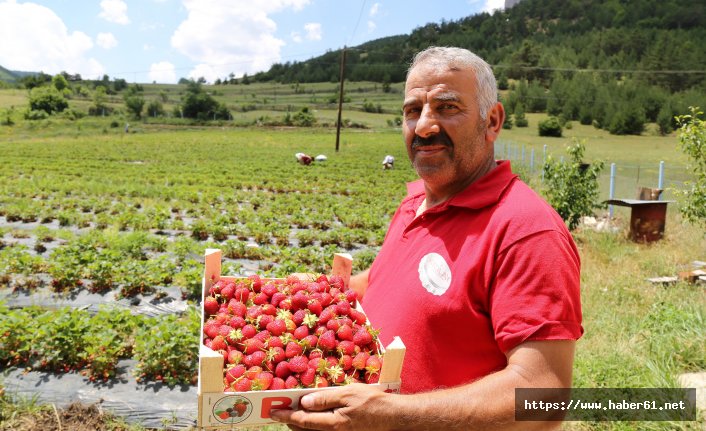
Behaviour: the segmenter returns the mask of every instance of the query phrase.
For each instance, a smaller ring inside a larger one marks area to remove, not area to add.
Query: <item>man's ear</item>
[[[486,142],[495,142],[502,128],[505,118],[505,113],[503,105],[498,101],[488,112],[486,122],[486,137],[485,135]]]

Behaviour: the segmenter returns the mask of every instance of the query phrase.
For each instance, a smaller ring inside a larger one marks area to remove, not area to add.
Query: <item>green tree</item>
[[[126,107],[128,110],[135,118],[140,119],[142,118],[142,112],[145,104],[145,100],[142,93],[142,89],[137,86],[132,86],[127,89],[123,96]]]
[[[690,168],[694,176],[694,181],[687,184],[688,189],[682,192],[686,199],[680,210],[685,219],[693,223],[706,226],[706,123],[702,118],[703,114],[698,107],[690,107],[691,114],[682,115],[677,117],[677,123],[679,127],[678,134],[679,140],[682,150],[691,159]]]
[[[546,119],[539,122],[538,125],[539,132],[539,136],[558,137],[562,137],[562,128],[561,123],[557,117],[551,116]]]
[[[41,86],[43,87],[34,87],[30,92],[29,104],[32,111],[43,111],[49,114],[56,112],[62,112],[68,107],[68,103],[62,93],[52,86],[52,87]]]
[[[93,106],[89,110],[89,114],[94,115],[98,115],[102,116],[108,113],[108,109],[107,104],[108,100],[107,91],[105,87],[100,85],[95,88],[93,95]]]
[[[573,138],[573,144],[566,148],[571,159],[567,162],[558,162],[550,155],[543,167],[544,189],[549,202],[567,224],[571,231],[579,225],[581,217],[593,214],[593,210],[604,206],[598,202],[599,190],[598,177],[605,164],[601,161],[597,161],[591,164],[586,164],[583,160],[585,149],[584,142]]]
[[[52,85],[60,92],[62,92],[69,87],[69,84],[67,80],[63,75],[59,74],[56,74],[52,79]]]

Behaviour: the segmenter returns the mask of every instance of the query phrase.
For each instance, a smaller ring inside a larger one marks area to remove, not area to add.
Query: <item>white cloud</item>
[[[300,33],[296,31],[292,31],[294,32],[291,32],[290,36],[295,43],[299,43],[303,42],[303,39]]]
[[[71,73],[79,73],[85,78],[96,78],[104,74],[104,67],[93,58],[87,58],[87,53],[93,46],[93,41],[88,35],[79,31],[69,32],[63,21],[49,8],[33,3],[17,3],[13,0],[0,3],[0,65],[12,70],[29,71],[42,71],[51,75],[64,71]]]
[[[99,16],[107,21],[125,25],[131,23],[127,15],[127,4],[122,0],[103,0],[100,2],[101,10]]]
[[[377,26],[375,22],[371,20],[368,20],[367,22],[368,32],[370,33],[374,32]]]
[[[187,18],[178,26],[171,39],[172,46],[187,57],[200,63],[188,75],[193,78],[204,77],[210,81],[227,76],[231,71],[237,76],[266,69],[281,59],[280,49],[286,43],[275,36],[277,25],[268,15],[290,9],[297,11],[309,4],[311,0],[279,0],[234,2],[227,0],[183,0],[182,2],[188,14]]]
[[[380,6],[380,3],[374,3],[370,9],[369,14],[370,17],[376,16],[378,14]]]
[[[322,40],[322,27],[320,23],[308,23],[303,26],[306,32],[306,38],[309,40]]]
[[[153,63],[150,67],[149,77],[150,81],[154,81],[160,83],[176,83],[177,79],[175,67],[172,63],[165,61],[161,61],[163,62]]]
[[[504,8],[505,1],[503,0],[485,0],[483,8],[484,13],[485,12],[492,13],[493,11],[498,9],[503,10]]]
[[[112,33],[99,33],[96,38],[96,44],[101,47],[107,50],[115,47],[118,45],[118,41]]]

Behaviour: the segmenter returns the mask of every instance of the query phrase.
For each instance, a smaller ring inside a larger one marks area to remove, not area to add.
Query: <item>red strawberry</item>
[[[223,420],[226,420],[230,418],[230,413],[227,411],[223,411],[219,413],[218,412],[218,417]]]
[[[204,308],[205,315],[208,316],[215,315],[218,311],[220,307],[218,300],[214,297],[208,296],[210,297],[206,297],[203,304]]]
[[[289,363],[285,361],[282,361],[277,364],[275,368],[275,375],[280,378],[285,379],[290,375],[291,375],[291,371],[289,367]]]
[[[352,341],[353,339],[353,330],[351,326],[347,324],[344,324],[339,327],[336,331],[336,336],[337,334],[338,339]]]
[[[235,315],[229,320],[228,325],[235,329],[239,329],[245,326],[246,322],[244,318],[240,316],[236,315]]]
[[[262,286],[261,291],[261,292],[266,294],[267,296],[271,298],[278,290],[278,288],[276,284],[272,282],[267,282]]]
[[[263,371],[262,367],[258,366],[250,366],[246,371],[244,375],[247,378],[252,380],[252,379],[256,378],[259,373]]]
[[[248,366],[261,366],[265,362],[267,355],[264,351],[256,351],[251,354],[245,356],[243,360],[244,364]]]
[[[252,386],[252,380],[246,377],[241,377],[240,379],[235,382],[232,386],[235,391],[238,392],[246,392],[251,390]]]
[[[293,356],[289,361],[289,366],[290,370],[294,373],[300,373],[305,371],[308,367],[308,361],[306,357],[302,356]]]
[[[365,325],[367,321],[367,319],[364,313],[360,311],[355,309],[351,309],[349,316],[353,319],[354,322],[360,325]]]
[[[380,370],[382,365],[382,361],[380,356],[376,355],[371,355],[366,362],[366,366],[365,368],[368,372],[373,373],[379,373]]]
[[[281,301],[287,297],[287,295],[282,292],[275,292],[271,297],[270,302],[273,306],[277,307]]]
[[[357,297],[357,293],[353,290],[349,289],[344,292],[345,293],[346,301],[353,307],[355,307],[358,298]]]
[[[262,285],[262,281],[260,277],[256,274],[252,274],[247,278],[252,282],[251,286],[253,291],[257,293],[260,292]]]
[[[339,360],[339,363],[341,367],[344,371],[347,371],[353,369],[352,363],[353,359],[351,355],[346,354],[342,354]]]
[[[337,344],[335,331],[331,330],[328,330],[319,337],[317,346],[321,349],[325,351],[330,351],[335,349]]]
[[[365,382],[368,384],[374,384],[379,382],[380,374],[378,373],[372,373],[368,371],[369,372],[365,372],[364,377]]]
[[[270,390],[281,390],[286,389],[285,382],[282,378],[278,377],[274,377],[270,386]]]
[[[301,344],[305,349],[309,349],[313,348],[317,345],[318,341],[318,337],[317,336],[312,334],[307,336],[301,340]]]
[[[265,327],[273,336],[278,336],[286,332],[287,328],[285,321],[281,319],[276,319],[270,323]],[[308,329],[307,334],[308,336]]]
[[[244,304],[247,303],[248,300],[250,296],[250,290],[246,287],[239,287],[235,290],[233,298]]]
[[[329,386],[329,382],[322,376],[316,376],[315,383],[314,385],[316,388],[327,387]]]
[[[358,353],[353,359],[352,364],[354,368],[360,370],[365,369],[367,361],[370,356],[368,353],[363,351],[363,352]]]
[[[253,390],[265,390],[269,389],[271,384],[274,377],[270,372],[262,371],[264,372],[259,373],[253,381]]]
[[[269,303],[269,298],[265,293],[261,292],[256,294],[255,295],[253,299],[253,303],[257,305],[261,305]]]
[[[256,321],[258,328],[266,328],[268,324],[269,324],[275,320],[274,316],[265,314],[263,314],[258,317]]]
[[[251,354],[257,351],[262,351],[264,348],[264,342],[257,338],[251,338],[245,340],[242,342],[243,346],[243,353],[247,354]]]
[[[233,408],[236,413],[238,417],[242,417],[247,409],[248,402],[242,401],[240,402],[233,404]]]
[[[299,374],[300,383],[306,387],[309,387],[313,385],[315,380],[316,375],[316,371],[312,368],[308,368]]]
[[[281,337],[270,337],[266,342],[265,344],[267,348],[276,348],[274,347],[284,348],[284,345]]]
[[[344,300],[343,300],[336,303],[336,313],[340,316],[345,316],[349,315],[351,308],[350,303]]]
[[[297,388],[299,385],[299,381],[293,376],[291,375],[285,379],[285,388],[290,389]]]
[[[320,300],[313,298],[315,299],[310,299],[307,305],[307,309],[312,313],[318,316],[322,313],[323,309],[323,307]]]
[[[368,344],[372,343],[373,339],[372,335],[370,333],[366,327],[362,327],[353,335],[353,342],[357,345],[361,347],[367,346]]]
[[[237,350],[231,350],[228,354],[228,358],[227,363],[230,364],[240,364],[243,360],[244,356],[243,353]]]
[[[241,330],[242,333],[245,338],[250,338],[254,337],[257,333],[257,329],[251,324],[246,324]]]
[[[213,319],[210,319],[204,323],[204,327],[203,331],[205,335],[206,335],[210,338],[215,338],[218,334],[219,336],[219,329],[221,325]]]
[[[335,306],[331,305],[327,307],[320,313],[319,318],[319,323],[323,325],[324,324],[325,324],[330,320],[335,318],[336,316]]]
[[[353,355],[355,354],[356,346],[352,341],[348,340],[343,340],[338,343],[336,349],[340,354],[345,355]]]
[[[219,335],[223,336],[224,338],[229,336],[229,335],[234,329],[228,325],[226,324],[219,326]]]
[[[292,358],[303,354],[303,350],[302,346],[297,343],[293,341],[291,341],[286,345],[285,352],[287,358]]]
[[[306,326],[299,326],[294,330],[293,335],[295,339],[300,340],[309,335],[309,328]]]
[[[243,376],[246,370],[245,366],[241,364],[238,364],[227,369],[226,374],[226,379],[229,386],[236,380],[242,376]]]
[[[229,284],[224,287],[221,290],[220,294],[226,303],[232,299],[234,295],[235,291],[235,285],[233,284]]]
[[[273,316],[276,316],[278,311],[276,307],[268,302],[269,303],[261,304],[262,314]]]
[[[212,340],[211,345],[211,349],[215,351],[224,351],[227,349],[227,345],[225,339],[220,335],[218,335]]]

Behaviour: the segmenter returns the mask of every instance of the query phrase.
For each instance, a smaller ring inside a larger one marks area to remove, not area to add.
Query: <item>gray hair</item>
[[[489,64],[472,52],[466,49],[454,47],[438,47],[432,46],[416,54],[411,63],[407,73],[407,78],[413,68],[422,63],[430,63],[435,66],[440,67],[447,67],[452,70],[471,69],[474,73],[476,79],[478,91],[477,98],[481,118],[486,121],[488,112],[498,102],[496,79]]]

